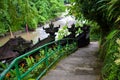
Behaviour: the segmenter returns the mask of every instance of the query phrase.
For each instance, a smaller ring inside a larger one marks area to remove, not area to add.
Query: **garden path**
[[[98,42],[91,42],[88,46],[81,48],[80,48],[75,52],[62,60],[55,66],[57,67],[55,67],[48,72],[41,80],[100,80],[100,79],[101,63],[97,57],[97,55],[99,47]]]

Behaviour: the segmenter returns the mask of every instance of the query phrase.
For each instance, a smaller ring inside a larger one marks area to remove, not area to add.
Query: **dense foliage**
[[[116,38],[120,38],[120,33],[119,29],[120,25],[120,0],[70,0],[73,1],[72,7],[71,5],[71,11],[70,9],[71,14],[75,15],[77,19],[81,19],[83,18],[96,23],[100,26],[99,27],[97,26],[92,27],[93,30],[93,28],[98,29],[95,32],[95,33],[99,33],[100,37],[100,58],[103,59],[104,63],[104,65],[102,71],[102,78],[105,80],[120,80],[120,67],[116,62],[118,63],[119,61],[119,54],[120,48],[119,50],[119,46],[120,45],[116,44],[120,41]],[[116,58],[116,52],[118,56]],[[94,31],[92,32],[94,33]],[[117,43],[116,42],[117,39]]]
[[[108,35],[111,30],[113,30],[113,28],[119,28],[119,25],[118,25],[120,22],[120,5],[119,7],[120,1],[118,0],[71,0],[74,2],[73,5],[72,7],[71,5],[71,13],[77,17],[75,18],[79,18],[77,19],[84,17],[86,19],[93,21],[93,22],[97,22],[100,26],[100,28],[102,36],[101,36],[102,38]]]
[[[110,32],[110,33],[106,38],[106,40],[102,46],[100,50],[101,54],[100,52],[100,57],[103,58],[104,58],[104,64],[102,70],[102,74],[103,80],[120,80],[120,76],[119,78],[120,74],[120,65],[117,64],[119,64],[118,61],[120,59],[119,54],[120,56],[119,50],[120,52],[119,45],[116,43],[120,42],[119,40],[118,42],[118,38],[120,38],[120,31],[118,30],[114,30]]]
[[[0,35],[1,35],[7,32],[7,30],[8,32],[10,27],[12,31],[16,31],[22,29],[24,29],[25,25],[27,24],[30,30],[31,29],[35,29],[37,27],[38,23],[44,23],[49,20],[56,17],[57,16],[59,12],[61,12],[65,10],[64,3],[64,1],[62,0],[0,0]]]
[[[37,65],[30,73],[26,76],[23,78],[21,79],[24,80],[36,80],[36,79],[41,73],[43,76],[43,72],[46,72],[43,70],[47,70],[50,65],[53,65],[53,67],[55,63],[53,64],[53,63],[55,60],[57,64],[57,61],[56,61],[58,58],[58,61],[63,58],[69,55],[77,49],[76,43],[74,42],[71,44],[66,44],[66,45],[61,47],[61,50],[59,45],[52,46],[54,47],[47,49],[49,50],[45,50],[45,48],[41,49],[40,49],[39,53],[36,54],[36,52],[34,56],[30,56],[24,57],[24,58],[20,60],[19,65],[18,67],[21,75],[25,73],[34,66]],[[16,70],[15,68],[11,68],[9,72],[5,75],[4,80],[17,80],[17,76],[15,75],[17,75]],[[8,66],[9,68],[9,64],[8,63],[4,63],[4,65],[1,61],[0,63],[0,73],[2,73]],[[37,64],[40,62],[41,62],[38,66]],[[48,62],[48,64],[45,63]]]
[[[66,25],[64,26],[59,29],[57,34],[55,38],[57,40],[63,39],[64,37],[70,34],[70,32],[68,30],[68,26]]]

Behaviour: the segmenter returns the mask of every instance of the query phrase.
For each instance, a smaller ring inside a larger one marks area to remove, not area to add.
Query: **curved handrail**
[[[16,68],[15,64],[16,66],[16,64],[19,60],[32,54],[34,54],[34,52],[39,50],[45,47],[55,43],[59,43],[60,41],[64,41],[65,40],[66,41],[71,40],[75,41],[77,39],[73,38],[64,38],[66,39],[62,39],[57,41],[50,42],[39,47],[28,52],[14,59],[11,63],[8,68],[3,71],[0,75],[0,80],[2,80],[5,76],[10,70],[12,68],[15,66]],[[20,78],[19,80],[21,80]]]

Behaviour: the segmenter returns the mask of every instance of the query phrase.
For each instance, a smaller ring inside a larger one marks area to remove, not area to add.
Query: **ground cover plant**
[[[24,74],[27,70],[31,69],[31,67],[32,67],[40,61],[44,59],[45,57],[46,59],[46,55],[47,53],[47,56],[51,56],[49,57],[43,62],[40,64],[34,69],[26,76],[23,76],[25,77],[21,80],[27,80],[25,79],[30,80],[30,79],[34,80],[37,78],[35,77],[39,77],[37,76],[41,73],[53,62],[61,55],[61,57],[64,57],[72,53],[73,50],[77,48],[75,41],[74,43],[65,45],[66,46],[61,46],[61,48],[60,50],[58,45],[57,47],[57,45],[53,47],[48,49],[46,53],[46,48],[40,49],[39,53],[33,56],[29,56],[24,58],[19,61],[19,65],[18,67],[20,72],[19,73],[20,75]],[[13,67],[6,75],[4,79],[5,80],[9,80],[7,79],[12,80],[17,80],[17,76],[16,76],[17,74],[16,69]],[[0,67],[0,72],[4,71],[7,67],[9,67],[8,63],[5,64],[1,63],[0,63],[1,69]],[[47,64],[46,62],[47,59]]]

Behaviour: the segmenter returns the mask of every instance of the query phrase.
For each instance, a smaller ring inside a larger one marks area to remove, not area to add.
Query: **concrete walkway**
[[[101,63],[99,61],[97,57],[98,47],[98,45],[99,47],[98,42],[91,42],[89,46],[88,44],[88,46],[83,48],[79,48],[76,52],[67,57],[59,62],[56,67],[48,72],[41,80],[101,80],[99,79],[100,77]]]

